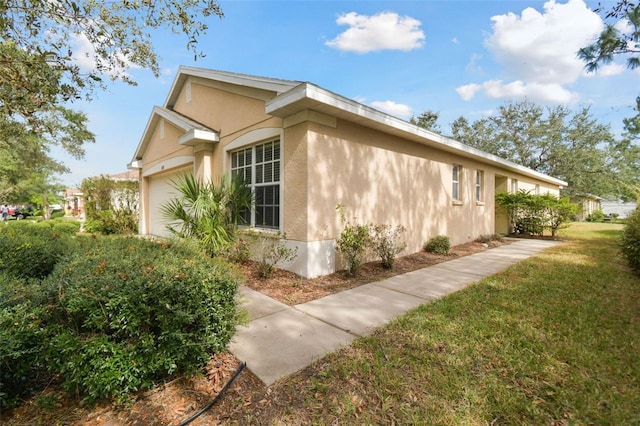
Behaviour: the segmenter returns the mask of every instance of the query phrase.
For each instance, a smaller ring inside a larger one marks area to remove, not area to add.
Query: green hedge
[[[181,373],[192,373],[205,364],[213,353],[224,349],[233,335],[237,321],[236,300],[237,280],[225,263],[213,260],[179,244],[160,243],[136,238],[104,238],[73,238],[75,249],[68,252],[58,260],[52,273],[43,280],[22,278],[16,281],[15,277],[6,273],[0,277],[0,404],[8,406],[37,387],[43,373],[59,378],[64,389],[88,402],[105,397],[123,401],[136,391],[149,388],[157,382]]]
[[[636,273],[640,274],[640,209],[636,209],[626,220],[622,241],[622,252],[626,259],[629,265]]]
[[[70,249],[71,242],[68,232],[58,232],[54,230],[54,225],[49,223],[25,222],[13,223],[7,226],[0,226],[0,270],[12,276],[24,278],[43,278],[51,273],[55,265]]]

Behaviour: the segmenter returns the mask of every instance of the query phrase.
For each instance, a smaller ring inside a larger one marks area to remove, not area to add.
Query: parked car
[[[33,207],[31,206],[27,206],[29,207],[17,207],[12,211],[10,210],[9,214],[18,220],[24,219],[24,218],[32,216],[33,212]]]

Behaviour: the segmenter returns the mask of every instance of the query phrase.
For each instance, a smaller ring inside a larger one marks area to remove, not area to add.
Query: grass
[[[292,423],[301,424],[456,424],[640,424],[640,279],[628,270],[617,247],[623,226],[613,224],[579,223],[564,232],[565,243],[438,301],[424,305],[349,347],[322,359],[304,371],[271,387],[260,404],[252,404],[232,417],[239,423],[268,424]]]

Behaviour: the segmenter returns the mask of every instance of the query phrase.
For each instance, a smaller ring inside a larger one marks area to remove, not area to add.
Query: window
[[[540,195],[540,186],[541,185],[537,184],[535,186],[535,195]]]
[[[280,221],[280,140],[276,139],[268,142],[231,152],[231,172],[232,176],[240,175],[251,188],[254,195],[254,208],[243,212],[242,215],[246,223],[256,227],[278,229]]]
[[[459,165],[455,165],[454,163],[452,170],[452,197],[454,201],[460,201],[460,176],[461,168],[463,168]]]
[[[511,193],[515,193],[514,194],[518,192],[518,180],[512,178],[511,181]]]
[[[482,202],[483,200],[483,190],[484,172],[481,170],[477,170],[476,173],[475,194],[476,202]]]

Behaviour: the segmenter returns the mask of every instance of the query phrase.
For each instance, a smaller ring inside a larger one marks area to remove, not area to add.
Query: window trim
[[[453,164],[452,167],[452,194],[451,192],[452,198],[453,203],[462,203],[461,190],[461,184],[462,166],[459,164]]]
[[[475,200],[477,205],[484,205],[485,177],[484,170],[476,169],[475,196]]]

